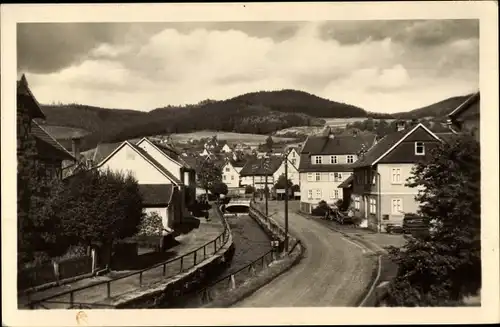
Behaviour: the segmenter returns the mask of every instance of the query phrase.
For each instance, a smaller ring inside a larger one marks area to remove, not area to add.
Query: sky
[[[35,96],[41,103],[78,103],[111,108],[132,109],[146,111],[169,105],[194,104],[206,99],[223,100],[245,93],[264,90],[298,89],[332,100],[352,104],[372,112],[391,113],[411,110],[454,96],[467,94],[479,89],[479,20],[384,20],[380,21],[237,22],[133,23],[18,23],[17,36],[18,76],[24,73]]]

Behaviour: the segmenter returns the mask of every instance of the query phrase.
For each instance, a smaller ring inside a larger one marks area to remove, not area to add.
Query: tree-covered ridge
[[[400,119],[408,119],[430,117],[444,117],[447,115],[461,104],[468,98],[472,95],[468,93],[468,95],[452,97],[438,102],[427,106],[416,109],[406,112],[402,112],[393,114],[394,117]]]

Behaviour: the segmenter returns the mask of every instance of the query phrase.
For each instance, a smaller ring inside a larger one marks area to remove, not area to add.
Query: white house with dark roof
[[[137,179],[141,191],[145,196],[145,212],[155,211],[162,217],[163,225],[165,229],[164,234],[170,233],[177,223],[181,222],[183,214],[183,203],[184,187],[183,182],[167,169],[150,154],[140,147],[127,141],[125,141],[104,159],[99,164],[96,168],[103,171],[108,169],[116,172],[129,173]]]
[[[326,128],[323,135],[308,137],[301,151],[299,168],[300,178],[301,210],[309,213],[322,199],[331,205],[343,197],[343,190],[337,187],[353,173],[353,165],[358,159],[360,153],[372,147],[376,142],[376,136],[372,134],[361,134],[352,136],[340,135],[334,135],[329,128]]]
[[[246,162],[239,160],[241,161],[234,160],[228,158],[222,168],[222,182],[226,184],[229,189],[235,189],[240,187],[240,173]]]
[[[405,213],[416,213],[420,204],[414,199],[420,189],[407,186],[406,182],[412,173],[412,169],[416,163],[427,158],[433,148],[437,147],[442,141],[439,137],[422,124],[406,127],[385,136],[362,156],[354,165],[354,174],[351,181],[340,186],[350,190],[352,202],[356,215],[363,219],[362,227],[366,227],[380,232],[387,224],[401,225]]]

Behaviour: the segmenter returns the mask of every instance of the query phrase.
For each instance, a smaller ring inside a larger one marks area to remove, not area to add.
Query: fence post
[[[236,284],[234,274],[232,274],[231,277],[231,289],[235,289],[236,288]]]
[[[183,270],[183,260],[184,256],[181,256],[180,261],[180,272],[184,271]]]
[[[197,256],[197,251],[194,251],[194,262],[193,266],[196,266]]]
[[[111,283],[109,280],[107,283],[107,298],[110,298],[111,296]]]
[[[163,276],[167,275],[166,274],[166,263],[164,263],[163,266]]]
[[[96,251],[93,247],[91,250],[92,266],[92,274],[93,276],[96,272],[97,261],[96,258]]]
[[[139,274],[139,285],[142,286],[142,281],[143,277],[142,270]]]
[[[74,292],[72,292],[74,291],[70,292],[70,308],[73,308],[74,302]]]
[[[59,280],[60,276],[59,271],[59,265],[56,261],[52,261],[53,265],[54,275],[57,283],[59,286]]]

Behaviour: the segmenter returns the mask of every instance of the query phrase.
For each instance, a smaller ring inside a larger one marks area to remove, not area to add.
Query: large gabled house
[[[451,131],[455,133],[467,132],[471,132],[476,138],[479,142],[480,130],[480,93],[479,91],[467,97],[467,99],[451,112],[448,115],[448,119],[447,123]]]
[[[182,222],[183,212],[184,187],[183,182],[167,169],[151,155],[147,151],[135,144],[125,141],[95,167],[101,171],[110,170],[116,172],[129,173],[135,177],[138,182],[140,191],[143,195],[143,206],[146,213],[156,212],[162,219],[164,230],[164,235],[169,235],[176,226]]]
[[[292,148],[287,154],[287,160],[282,159],[281,163],[274,173],[273,176],[274,181],[278,181],[279,177],[285,173],[285,163],[287,166],[287,178],[291,181],[293,185],[300,185],[300,177],[298,169],[300,161],[300,157],[296,149]]]
[[[34,159],[41,178],[62,178],[63,162],[66,161],[75,162],[76,158],[70,153],[34,120],[37,119],[46,119],[40,105],[32,93],[29,87],[25,76],[23,75],[17,83],[17,155],[23,155],[29,145],[34,145]]]
[[[166,169],[174,175],[183,185],[182,191],[184,200],[181,204],[183,213],[187,215],[188,208],[195,204],[196,196],[196,173],[195,168],[190,165],[180,154],[178,150],[167,144],[160,144],[153,142],[148,138],[144,137],[135,144],[142,149],[152,157]]]
[[[362,219],[361,227],[366,227],[379,232],[388,224],[401,225],[405,213],[416,213],[420,204],[414,199],[420,189],[406,186],[407,179],[411,176],[412,170],[416,163],[427,158],[433,148],[437,147],[442,141],[439,137],[422,124],[408,127],[399,126],[399,130],[385,136],[363,155],[354,165],[354,173],[350,181],[340,186],[352,193],[352,204],[357,216]]]
[[[353,173],[353,165],[358,159],[359,154],[367,150],[376,143],[376,136],[372,134],[357,134],[353,136],[341,135],[334,135],[330,128],[325,128],[322,135],[312,136],[307,138],[301,151],[299,167],[300,179],[300,190],[301,198],[300,203],[301,211],[309,213],[316,207],[319,202],[323,200],[330,204],[334,204],[339,200],[344,198],[343,189],[337,187],[343,182]]]

